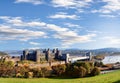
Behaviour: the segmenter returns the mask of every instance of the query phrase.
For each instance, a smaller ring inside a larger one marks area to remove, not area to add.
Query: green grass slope
[[[66,78],[62,79],[64,78],[40,78],[28,79],[14,78],[0,78],[0,83],[120,83],[120,70],[118,71],[117,71],[110,73],[97,76],[93,77],[81,78],[72,79]]]

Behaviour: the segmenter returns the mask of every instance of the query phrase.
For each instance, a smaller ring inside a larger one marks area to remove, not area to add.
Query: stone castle
[[[53,59],[61,60],[65,60],[65,54],[61,54],[61,51],[57,49],[53,49],[52,51],[49,49],[46,50],[46,49],[42,51],[38,50],[37,50],[30,52],[29,50],[25,50],[23,51],[23,55],[21,55],[21,60],[29,60],[37,62],[39,62],[43,59],[44,59],[49,62]],[[63,57],[63,55],[64,55],[64,56]]]
[[[33,51],[29,50],[25,50],[23,51],[23,55],[21,55],[21,61],[24,60],[29,60],[33,61],[38,62],[44,61],[51,62],[54,60],[65,61],[66,63],[73,62],[79,60],[84,60],[82,61],[86,60],[89,61],[87,60],[91,61],[92,60],[92,56],[91,52],[84,53],[86,54],[83,56],[78,56],[71,58],[68,53],[64,54],[62,54],[60,50],[56,49],[50,50],[51,49],[46,49],[44,50],[31,50]]]

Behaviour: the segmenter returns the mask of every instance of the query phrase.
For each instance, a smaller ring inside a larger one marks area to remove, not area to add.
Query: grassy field
[[[0,83],[120,83],[120,69],[119,71],[111,72],[113,73],[104,74],[97,76],[93,77],[81,78],[74,79],[64,78],[65,79],[61,78],[40,78],[28,79],[14,78],[0,78]]]

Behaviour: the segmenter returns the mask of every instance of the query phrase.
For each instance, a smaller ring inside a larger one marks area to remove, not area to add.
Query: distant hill
[[[9,55],[7,53],[3,52],[0,51],[0,56],[2,56]]]
[[[115,54],[119,54],[120,52],[120,48],[102,48],[100,49],[95,49],[91,50],[87,49],[89,50],[83,49],[69,49],[61,50],[63,54],[64,53],[69,53],[71,55],[83,55],[87,52],[92,52],[94,56],[95,55],[102,54],[110,55]],[[3,51],[9,55],[14,56],[18,56],[22,55],[23,50],[22,52],[22,50],[13,50],[9,51]],[[43,51],[43,49],[41,49],[39,50]]]
[[[94,56],[95,55],[104,54],[108,55],[115,54],[119,54],[120,52],[120,48],[102,48],[100,49],[95,49],[91,50],[77,49],[69,49],[63,50],[63,53],[70,53],[72,55],[80,55],[81,54],[82,55],[86,53],[87,52],[92,52]]]
[[[4,52],[11,56],[18,56],[22,55],[22,50],[10,50],[8,51],[9,50],[5,51]]]
[[[102,48],[103,49],[90,50],[93,52],[97,55],[98,54],[106,54],[110,55],[115,53],[119,53],[120,52],[120,48]]]

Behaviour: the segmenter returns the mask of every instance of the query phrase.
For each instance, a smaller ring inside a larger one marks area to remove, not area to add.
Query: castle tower
[[[36,50],[35,53],[35,60],[36,62],[40,62],[40,50]]]
[[[56,48],[55,59],[60,59],[61,55],[61,51],[57,49]]]
[[[22,58],[23,60],[27,60],[27,55],[28,57],[29,51],[28,50],[24,50],[23,53],[23,57]]]
[[[69,58],[70,58],[69,54],[66,54],[65,57],[65,63],[69,63]]]
[[[86,56],[90,56],[89,57],[90,62],[92,59],[92,53],[91,52],[87,52],[86,55]]]
[[[54,50],[51,52],[55,54],[57,51],[56,49],[52,49]]]
[[[50,57],[51,59],[50,54],[50,49],[48,48],[47,52],[46,50],[45,59],[48,61],[50,61]]]
[[[46,53],[47,50],[46,49],[42,52],[45,53]]]

